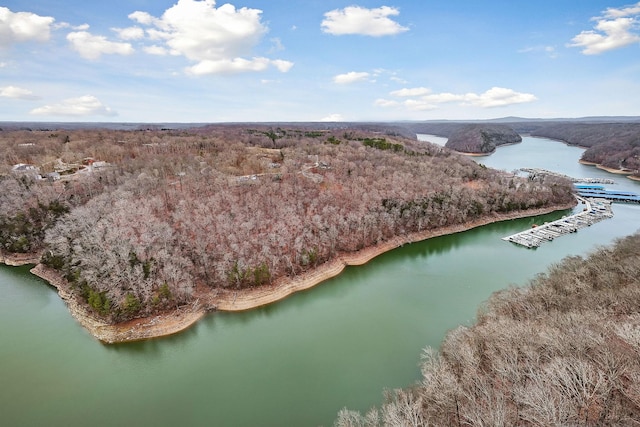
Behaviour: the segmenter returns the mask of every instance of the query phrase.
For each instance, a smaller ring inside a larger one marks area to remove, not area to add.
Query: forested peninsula
[[[500,124],[468,124],[457,129],[451,133],[445,146],[456,151],[473,155],[488,155],[494,152],[498,146],[518,143],[522,141],[521,136],[508,126]]]
[[[495,221],[567,208],[575,204],[572,184],[555,177],[531,180],[488,169],[448,149],[406,137],[393,130],[387,132],[335,127],[275,126],[237,124],[174,129],[147,127],[134,130],[86,129],[3,130],[0,135],[0,239],[2,259],[9,264],[38,263],[33,271],[56,286],[76,318],[104,343],[150,338],[177,332],[211,310],[241,310],[271,302],[339,273],[345,264],[358,264],[402,244]]]
[[[421,362],[422,379],[411,389],[388,391],[383,405],[364,414],[343,409],[334,425],[351,427],[412,425],[462,426],[466,425],[605,426],[636,425],[640,415],[640,233],[618,240],[612,247],[600,248],[585,258],[578,256],[568,257],[531,281],[527,287],[507,289],[494,294],[480,311],[476,324],[471,327],[460,326],[449,332],[438,352],[428,348],[424,350]]]

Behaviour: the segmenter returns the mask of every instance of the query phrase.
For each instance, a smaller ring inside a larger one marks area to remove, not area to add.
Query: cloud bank
[[[104,116],[114,116],[118,114],[102,103],[99,99],[91,95],[86,95],[80,97],[67,99],[57,104],[45,105],[31,110],[30,114],[37,115],[60,116],[91,116],[95,115]]]
[[[508,88],[494,87],[480,94],[472,93],[457,94],[445,92],[443,93],[433,93],[430,89],[422,87],[415,88],[406,88],[391,92],[390,95],[399,98],[408,98],[404,100],[386,99],[379,99],[375,101],[374,105],[381,107],[398,107],[402,106],[410,110],[419,111],[437,109],[441,104],[452,103],[457,103],[461,106],[468,106],[484,108],[489,108],[506,106],[516,104],[532,102],[538,99],[535,95],[527,93],[520,93]]]

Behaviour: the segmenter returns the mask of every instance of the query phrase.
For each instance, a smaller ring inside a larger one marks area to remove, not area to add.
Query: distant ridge
[[[640,122],[640,116],[593,116],[577,118],[523,118],[510,116],[504,118],[492,119],[486,120],[489,122],[507,123],[528,122],[601,122]]]
[[[355,127],[364,129],[402,133],[431,133],[443,136],[447,136],[460,125],[473,123],[500,124],[507,124],[520,133],[526,133],[533,129],[531,126],[558,123],[640,123],[640,116],[595,116],[575,118],[527,118],[511,116],[501,118],[469,120],[438,119],[434,120],[357,121],[345,122],[332,122],[310,121],[306,122],[286,121],[255,122],[250,121],[242,122],[199,122],[195,123],[171,122],[78,122],[0,121],[0,130],[37,130],[41,131],[56,130],[94,129],[125,130],[135,131],[144,130],[175,130],[211,126],[292,126],[319,129],[333,129],[347,127]]]
[[[135,122],[130,123],[124,122],[22,122],[8,121],[6,122],[0,122],[0,130],[35,130],[39,131],[60,130],[98,129],[117,130],[150,130],[173,129],[183,129],[205,126],[208,123],[175,123],[167,122],[151,123]]]
[[[406,121],[396,122],[399,123],[474,123],[515,123],[538,122],[542,123],[549,122],[640,122],[640,116],[594,116],[571,118],[529,118],[513,116],[507,116],[507,117],[487,119],[469,119],[465,120],[453,119],[442,119]]]

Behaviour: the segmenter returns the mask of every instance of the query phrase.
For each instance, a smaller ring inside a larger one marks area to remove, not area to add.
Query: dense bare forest
[[[237,289],[266,285],[279,277],[299,275],[343,252],[352,252],[407,233],[461,223],[492,214],[569,203],[573,200],[571,184],[563,180],[532,181],[489,169],[439,146],[391,135],[348,129],[328,130],[258,126],[223,125],[184,130],[118,131],[114,130],[10,131],[0,132],[0,243],[5,252],[43,253],[41,262],[62,272],[79,299],[109,321],[118,322],[193,301],[197,290],[223,288]]]
[[[461,326],[448,333],[439,353],[425,348],[421,363],[423,379],[413,388],[388,392],[383,406],[364,415],[344,409],[339,415],[336,426],[482,426],[565,426],[569,425],[604,426],[637,425],[640,414],[640,233],[618,241],[613,247],[599,249],[587,258],[569,257],[536,278],[527,287],[507,289],[494,294],[479,314],[476,325],[470,328]]]

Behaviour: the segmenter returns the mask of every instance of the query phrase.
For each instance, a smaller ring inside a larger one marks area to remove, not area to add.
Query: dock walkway
[[[585,208],[582,212],[551,222],[502,238],[502,240],[507,241],[530,248],[536,248],[546,241],[550,241],[565,234],[575,232],[579,229],[584,228],[602,220],[613,217],[610,201],[599,198],[585,198],[576,196],[579,202],[584,204]]]

